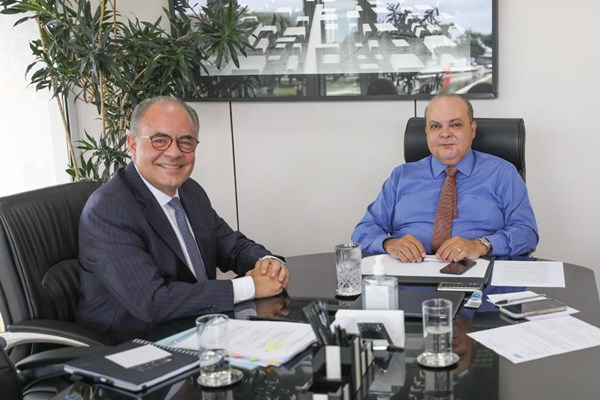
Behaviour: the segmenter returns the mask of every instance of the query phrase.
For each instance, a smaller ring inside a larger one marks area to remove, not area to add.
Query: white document
[[[310,346],[316,339],[312,328],[309,324],[277,321],[254,321],[230,319],[228,325],[230,362],[235,365],[247,368],[272,365],[279,366]],[[159,344],[184,349],[198,350],[198,343],[195,333],[195,327],[189,330],[160,341]]]
[[[562,262],[540,261],[494,261],[493,273],[491,281],[491,285],[496,286],[539,287],[565,287],[564,268]]]
[[[520,363],[550,356],[593,347],[600,345],[600,329],[596,327],[571,316],[565,316],[558,318],[553,318],[533,321],[481,331],[468,333],[468,335],[485,346],[514,363]]]
[[[490,261],[483,259],[476,259],[477,264],[463,274],[459,275],[443,274],[438,271],[449,263],[446,261],[433,261],[433,256],[427,256],[423,262],[419,263],[404,263],[386,254],[383,255],[377,255],[363,258],[361,265],[361,273],[364,275],[371,275],[375,261],[379,256],[384,266],[386,275],[399,276],[424,277],[436,277],[441,279],[449,277],[472,278],[483,278],[486,272]]]

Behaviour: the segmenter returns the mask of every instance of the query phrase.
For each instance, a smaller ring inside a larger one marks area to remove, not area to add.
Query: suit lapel
[[[187,265],[181,247],[172,227],[165,214],[162,208],[158,203],[155,198],[140,177],[132,162],[125,167],[124,172],[128,183],[136,199],[141,206],[145,217],[154,230],[156,234],[164,240],[171,249],[179,258],[184,265]]]

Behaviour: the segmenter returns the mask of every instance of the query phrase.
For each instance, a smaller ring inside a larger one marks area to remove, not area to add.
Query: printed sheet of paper
[[[593,347],[600,345],[600,329],[596,327],[571,316],[560,317],[533,321],[481,331],[468,333],[468,335],[485,346],[514,363],[520,363],[550,356]]]
[[[496,260],[494,266],[490,285],[497,286],[537,287],[565,287],[564,267],[562,262],[539,261],[502,261]]]
[[[277,321],[254,321],[230,319],[228,329],[230,337],[228,350],[231,364],[247,368],[272,365],[278,366],[287,361],[310,346],[316,339],[312,328],[309,324]],[[194,328],[160,341],[159,344],[178,348],[197,350],[197,340]]]
[[[490,261],[482,259],[476,259],[477,264],[463,274],[459,275],[450,275],[439,272],[439,270],[449,263],[446,261],[432,261],[434,256],[427,256],[423,262],[419,263],[404,263],[386,254],[362,258],[361,271],[362,275],[368,275],[372,274],[374,264],[377,258],[381,258],[383,264],[385,269],[385,274],[394,276],[427,277],[432,277],[445,278],[449,277],[472,278],[483,278],[486,272]]]

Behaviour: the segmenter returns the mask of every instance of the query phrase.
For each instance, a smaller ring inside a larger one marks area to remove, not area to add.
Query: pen
[[[423,257],[423,261],[429,261],[442,262],[446,262],[443,260],[438,259],[435,255],[427,255]]]
[[[535,294],[537,295],[532,295],[524,297],[507,299],[501,300],[496,302],[495,304],[498,305],[505,305],[509,303],[520,302],[518,301],[531,299],[539,297],[544,297],[547,295],[543,294]]]

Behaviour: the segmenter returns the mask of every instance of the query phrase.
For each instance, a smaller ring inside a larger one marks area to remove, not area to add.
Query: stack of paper
[[[250,369],[260,366],[278,366],[288,361],[311,345],[316,339],[310,324],[274,321],[254,321],[231,319],[228,326],[230,363],[235,366]],[[158,344],[175,348],[198,350],[198,344],[194,328],[188,330],[159,341]]]

